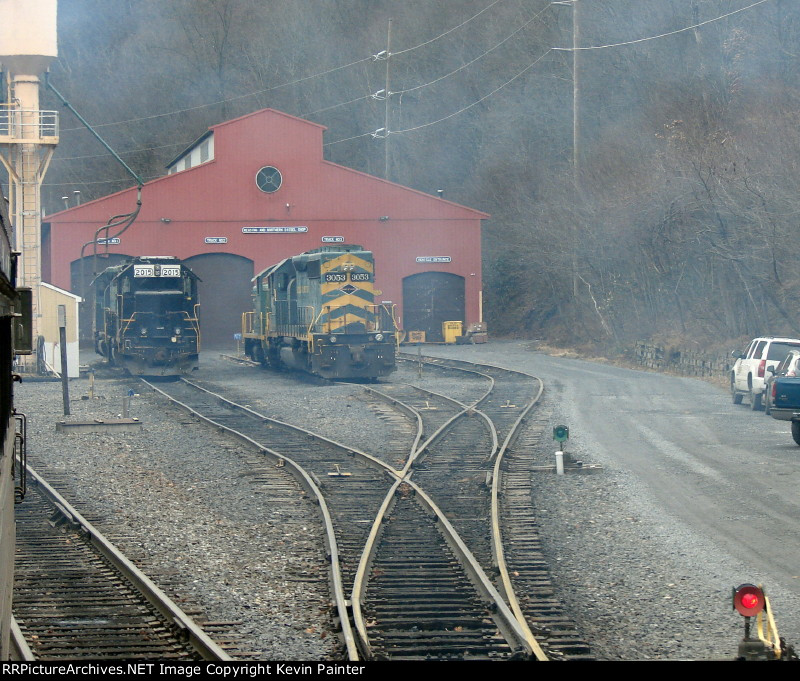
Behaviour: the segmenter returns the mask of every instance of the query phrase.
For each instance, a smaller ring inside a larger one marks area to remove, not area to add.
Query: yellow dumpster
[[[462,335],[462,321],[444,321],[442,327],[442,332],[445,343],[456,343],[456,338]]]

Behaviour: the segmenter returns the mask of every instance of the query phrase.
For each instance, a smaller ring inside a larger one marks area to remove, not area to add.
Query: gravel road
[[[534,494],[542,536],[551,558],[552,573],[560,594],[598,658],[613,660],[732,660],[743,631],[743,620],[731,607],[731,588],[746,581],[766,586],[781,635],[800,648],[800,496],[800,449],[792,441],[788,425],[731,403],[729,393],[704,381],[620,368],[601,363],[554,357],[536,351],[530,342],[494,342],[475,346],[425,346],[424,353],[520,369],[541,377],[546,385],[545,405],[553,424],[564,423],[570,427],[569,451],[586,463],[602,464],[603,471],[592,475],[538,476]],[[532,455],[540,464],[554,461],[555,442],[546,440]]]

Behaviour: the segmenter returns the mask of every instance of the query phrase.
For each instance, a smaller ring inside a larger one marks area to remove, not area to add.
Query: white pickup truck
[[[761,337],[752,340],[745,353],[731,353],[737,358],[730,375],[732,399],[734,404],[740,404],[745,394],[749,395],[751,409],[756,410],[762,408],[762,400],[766,380],[769,376],[767,369],[775,366],[782,361],[791,350],[800,350],[800,339],[777,337]]]

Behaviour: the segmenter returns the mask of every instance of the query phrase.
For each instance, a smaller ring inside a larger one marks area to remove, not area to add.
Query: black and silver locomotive
[[[387,375],[395,370],[396,328],[392,305],[375,303],[373,254],[356,245],[340,245],[320,248],[292,257],[264,270],[254,278],[254,310],[243,315],[242,335],[246,354],[254,360],[273,367],[290,366],[327,378],[356,378],[371,379]]]
[[[108,268],[97,276],[94,282],[95,299],[95,350],[112,364],[126,368],[132,375],[170,376],[188,372],[197,367],[200,347],[199,308],[197,288],[198,277],[177,258],[169,256],[143,256],[134,258],[122,264]]]

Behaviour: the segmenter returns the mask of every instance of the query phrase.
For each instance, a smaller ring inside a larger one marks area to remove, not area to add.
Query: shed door
[[[426,272],[406,277],[403,281],[403,327],[405,331],[425,331],[427,341],[443,342],[442,324],[446,321],[465,321],[465,280],[461,276],[443,272]]]
[[[252,310],[252,281],[254,270],[253,261],[238,255],[223,253],[198,255],[188,258],[183,261],[201,280],[198,284],[198,300],[200,307],[201,349],[222,349],[231,351],[236,348],[235,334],[241,332],[241,313]]]

